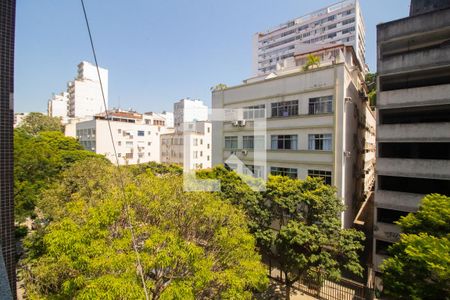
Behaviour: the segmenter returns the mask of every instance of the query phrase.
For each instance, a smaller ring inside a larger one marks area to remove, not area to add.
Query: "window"
[[[151,135],[151,131],[148,131],[148,135]]]
[[[379,208],[377,208],[377,221],[385,223],[394,224],[394,222],[399,220],[401,217],[405,216],[409,213],[407,212],[389,209]]]
[[[331,185],[332,181],[332,178],[331,171],[315,170],[308,170],[308,176],[313,177],[319,177],[324,179],[324,183],[330,185]]]
[[[269,172],[273,175],[275,175],[286,176],[295,179],[297,178],[297,169],[295,168],[289,168],[275,167],[271,167],[271,172]]]
[[[203,153],[204,152],[200,151],[200,157],[203,157]]]
[[[207,130],[208,133],[210,133],[210,127],[208,127]]]
[[[118,153],[117,156],[120,157],[121,157],[121,153]]]
[[[332,107],[333,97],[331,96],[327,96],[323,97],[309,98],[309,114],[318,114],[331,113],[332,111]]]
[[[141,130],[137,131],[137,135],[140,136],[144,136],[145,134],[145,132],[143,131],[139,131]]]
[[[121,129],[118,129],[118,130],[119,135],[122,131]]]
[[[285,117],[298,115],[298,100],[292,100],[294,101],[289,101],[274,103],[272,103],[272,117]]]
[[[121,141],[118,141],[118,146],[121,146]]]
[[[210,156],[208,154],[207,158],[207,161],[210,161]]]
[[[194,151],[193,154],[193,158],[198,158],[198,151]]]
[[[297,143],[298,145],[297,135],[272,135],[271,138],[271,149],[275,150],[280,149],[293,150],[297,150]]]
[[[198,140],[199,139],[195,138],[193,140],[193,145],[196,146],[198,145]]]
[[[254,149],[254,136],[243,136],[243,149]]]
[[[336,24],[332,24],[328,26],[328,30],[336,28],[338,26]]]
[[[208,142],[207,146],[207,149],[210,149],[210,144]]]
[[[331,151],[332,149],[332,141],[331,134],[309,134],[308,137],[308,149],[311,150],[318,150]]]
[[[151,156],[151,154],[152,153],[148,152],[148,156]]]
[[[237,136],[226,136],[225,139],[225,148],[228,149],[237,149],[238,147],[238,140]]]
[[[126,144],[127,147],[133,147],[133,142],[131,141],[127,141]]]
[[[200,145],[203,145],[203,139],[200,139]]]
[[[151,142],[146,143],[148,144],[149,147],[151,144]],[[166,140],[166,142],[167,142],[167,141]]]
[[[144,153],[138,153],[138,157],[141,158],[145,157],[144,156]]]
[[[264,118],[265,116],[265,105],[263,104],[264,105],[260,105],[244,107],[243,112],[243,118],[247,120],[250,120],[258,118]]]

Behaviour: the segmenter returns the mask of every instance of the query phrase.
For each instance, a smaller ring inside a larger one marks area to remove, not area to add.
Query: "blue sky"
[[[262,31],[335,2],[334,0],[229,0],[225,1],[197,0],[85,0],[100,66],[109,68],[109,105],[135,109],[141,112],[171,110],[174,102],[184,97],[199,98],[210,106],[210,87],[220,83],[234,85],[251,76],[252,56],[252,37],[255,32]],[[83,60],[93,61],[80,1],[76,0],[17,0],[15,76],[15,112],[45,111],[47,101],[52,94],[65,90],[66,83],[75,77],[77,64]],[[410,0],[360,0],[366,25],[367,49],[367,62],[373,72],[376,68],[376,24],[408,16]]]

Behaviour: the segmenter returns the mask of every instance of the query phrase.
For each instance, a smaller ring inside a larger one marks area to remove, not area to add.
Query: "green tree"
[[[390,257],[385,260],[382,265],[383,291],[386,295],[396,299],[450,299],[450,201],[450,197],[434,194],[430,194],[423,199],[417,213],[411,213],[397,221],[403,231],[399,241],[389,248]]]
[[[25,117],[22,123],[19,127],[27,133],[31,135],[35,135],[40,132],[47,131],[58,131],[63,132],[63,127],[61,123],[61,119],[57,117],[53,117],[47,116],[41,113],[36,112],[32,112]]]
[[[90,157],[101,157],[93,152],[84,150],[80,144],[73,138],[64,136],[61,132],[40,132],[35,135],[31,135],[21,128],[15,130],[14,138],[14,178],[15,200],[15,210],[16,216],[19,220],[31,214],[40,195],[42,190],[45,190],[51,183],[55,181],[60,173],[75,162]]]
[[[305,64],[303,67],[303,70],[308,70],[313,67],[319,67],[320,65],[320,57],[316,56],[312,54],[308,54],[306,63]]]
[[[34,251],[26,262],[25,280],[30,298],[60,299],[143,299],[144,295],[137,269],[128,222],[131,220],[147,288],[152,299],[250,299],[253,292],[264,288],[267,283],[266,273],[255,250],[255,240],[248,232],[245,215],[238,209],[210,193],[197,192],[193,193],[183,192],[182,176],[170,174],[155,176],[149,171],[136,176],[127,168],[122,168],[122,177],[125,187],[125,197],[119,187],[116,167],[104,164],[100,166],[101,170],[92,174],[92,167],[82,162],[77,162],[61,176],[61,181],[52,188],[53,192],[47,193],[39,204],[42,209],[43,225],[50,221],[48,226],[44,225],[43,232],[30,235],[26,246]]]
[[[214,91],[223,90],[227,88],[227,85],[222,83],[220,83],[215,86],[210,88],[211,91]]]

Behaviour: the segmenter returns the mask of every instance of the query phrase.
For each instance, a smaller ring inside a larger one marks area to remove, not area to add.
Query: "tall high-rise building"
[[[358,0],[346,0],[334,4],[298,18],[289,21],[263,32],[255,33],[253,40],[253,71],[254,75],[261,75],[273,72],[277,70],[277,65],[287,58],[292,57],[296,54],[317,50],[317,45],[332,43],[351,45],[355,50],[356,55],[365,70],[365,47],[366,42],[365,33],[365,28],[359,2]]]
[[[379,266],[388,253],[387,248],[399,239],[400,229],[394,222],[408,213],[417,211],[420,201],[426,194],[435,193],[450,195],[450,14],[449,1],[413,0],[409,17],[377,25],[377,51],[378,55],[377,66],[378,77],[377,116],[377,163],[376,167],[377,179],[374,206],[373,264],[376,272],[380,271]]]
[[[15,32],[15,18],[16,0],[4,0],[0,2],[0,111],[0,240],[2,255],[4,262],[11,292],[14,297],[16,293],[16,277],[15,268],[16,264],[15,249],[14,226],[14,209],[13,186],[13,123],[14,119],[13,106],[14,80],[14,54]],[[0,297],[6,297],[7,292],[2,289],[0,292]],[[0,262],[0,272],[4,273],[3,264]],[[6,277],[0,275],[0,280]]]
[[[83,60],[78,66],[78,73],[76,78],[68,83],[67,91],[69,95],[69,100],[68,117],[77,118],[91,116],[104,112],[107,107],[105,109],[101,88],[102,85],[107,106],[108,104],[108,70],[103,68],[99,68],[100,74],[101,86],[97,71],[96,66]]]

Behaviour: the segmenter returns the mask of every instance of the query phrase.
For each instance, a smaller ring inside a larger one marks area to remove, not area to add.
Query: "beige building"
[[[90,120],[86,120],[70,123],[66,127],[66,135],[73,136],[77,138],[86,150],[90,150],[98,154],[102,154],[112,162],[116,164],[116,158],[114,152],[114,147],[116,149],[119,164],[138,164],[153,161],[160,162],[160,135],[166,133],[165,119],[157,114],[151,113],[141,114],[134,112],[119,110],[113,110],[108,113],[114,144],[112,142],[107,119],[105,113],[99,114],[95,116]]]
[[[421,199],[428,193],[450,194],[450,10],[448,1],[435,1],[413,0],[411,4],[411,13],[409,17],[377,25],[378,49],[378,57],[377,142],[377,181],[374,206],[373,266],[376,272],[380,271],[379,266],[388,253],[387,248],[399,239],[400,229],[393,223],[401,217],[417,210]]]
[[[297,55],[287,60],[279,72],[249,79],[240,85],[212,91],[212,109],[243,109],[242,120],[235,120],[213,123],[213,165],[222,164],[232,155],[236,155],[254,175],[262,177],[266,174],[279,174],[302,179],[308,176],[320,176],[328,183],[337,187],[338,196],[342,198],[347,208],[343,220],[343,226],[348,227],[352,226],[357,213],[368,197],[373,184],[375,119],[372,111],[368,106],[362,69],[351,46],[335,45],[313,53],[321,58],[320,66],[307,70],[302,69],[308,53]],[[257,142],[263,141],[267,150],[265,169],[262,162],[253,161],[253,150]],[[257,118],[266,118],[266,136],[252,136],[254,123]]]

